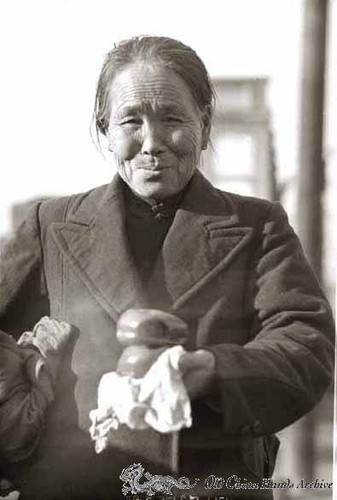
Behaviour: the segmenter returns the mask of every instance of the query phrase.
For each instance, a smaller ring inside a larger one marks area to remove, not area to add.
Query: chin
[[[148,188],[146,189],[136,190],[136,193],[140,196],[144,198],[154,199],[156,200],[160,200],[173,196],[174,193],[168,192],[167,190],[158,188],[159,189],[153,188]]]
[[[181,175],[176,168],[165,168],[161,170],[154,170],[146,171],[141,169],[137,169],[132,177],[127,180],[124,178],[134,192],[140,197],[158,200],[163,200],[171,197],[179,193],[186,185],[189,181],[192,175]]]

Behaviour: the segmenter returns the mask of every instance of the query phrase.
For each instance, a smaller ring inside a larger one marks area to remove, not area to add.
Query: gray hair
[[[111,84],[117,73],[136,62],[142,62],[157,63],[172,70],[182,78],[187,85],[197,106],[202,113],[205,124],[210,124],[214,109],[215,93],[208,73],[204,64],[195,51],[181,42],[167,37],[153,36],[138,36],[123,41],[118,44],[106,55],[97,85],[94,113],[94,120],[97,134],[101,133],[105,136],[108,129],[110,114],[110,97],[109,93]]]

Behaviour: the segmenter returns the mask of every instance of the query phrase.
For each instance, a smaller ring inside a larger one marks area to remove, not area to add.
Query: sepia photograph
[[[213,0],[193,4],[176,0],[131,2],[111,0],[14,0],[0,5],[1,78],[0,83],[0,438],[0,500],[335,500],[336,464],[335,333],[337,258],[337,0]]]

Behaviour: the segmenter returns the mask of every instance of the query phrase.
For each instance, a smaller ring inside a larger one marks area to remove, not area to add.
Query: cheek
[[[132,159],[140,150],[140,143],[138,139],[134,134],[115,133],[111,135],[110,143],[111,142],[113,149],[118,158],[123,161],[127,161]]]
[[[180,157],[187,156],[196,156],[200,147],[200,135],[197,131],[189,129],[183,130],[177,130],[173,132],[172,137],[172,145],[177,155],[182,156]]]

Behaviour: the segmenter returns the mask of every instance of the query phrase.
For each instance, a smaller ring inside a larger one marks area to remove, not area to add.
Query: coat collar
[[[52,224],[53,235],[60,249],[71,264],[89,291],[107,312],[116,320],[122,312],[129,308],[142,308],[150,306],[131,255],[125,231],[122,183],[117,175],[109,186],[98,188],[78,199],[69,214],[66,222]],[[252,237],[253,229],[240,226],[239,219],[229,197],[215,189],[198,171],[194,176],[166,237],[159,260],[168,293],[172,300],[173,310],[177,310],[215,277],[221,270],[225,269]]]

